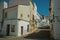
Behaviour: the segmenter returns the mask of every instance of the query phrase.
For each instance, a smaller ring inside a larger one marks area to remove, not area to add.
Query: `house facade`
[[[6,20],[4,21],[3,32],[2,30],[3,35],[12,36],[18,36],[27,35],[29,32],[29,22],[26,22],[22,20]]]
[[[28,34],[34,30],[34,7],[32,1],[29,1],[30,5],[18,5],[12,6],[8,8],[5,8],[3,11],[4,15],[3,13],[4,16],[3,17],[3,22],[2,33],[3,35],[12,36],[19,36]]]
[[[37,11],[37,7],[35,3],[34,4],[34,18],[35,24],[35,28],[41,27],[40,23],[41,21],[41,17],[42,17]]]
[[[9,5],[9,6],[20,5],[30,5],[30,11],[31,9],[30,13],[30,17],[31,15],[30,19],[31,31],[33,31],[34,27],[34,5],[32,1],[33,0],[10,0]]]
[[[4,20],[2,32],[4,35],[8,35],[9,37],[9,35],[13,36],[17,36],[26,35],[29,31],[30,28],[28,27],[30,27],[29,24],[30,26],[29,21],[30,18],[28,16],[30,13],[30,9],[29,11],[30,7],[31,6],[18,5],[16,6],[4,9]]]

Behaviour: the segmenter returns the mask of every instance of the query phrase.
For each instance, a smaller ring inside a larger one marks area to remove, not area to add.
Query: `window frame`
[[[11,25],[11,32],[15,32],[15,25]]]

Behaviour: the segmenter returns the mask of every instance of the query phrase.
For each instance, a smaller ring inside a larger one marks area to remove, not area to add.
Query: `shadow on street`
[[[23,38],[32,39],[45,39],[43,40],[47,39],[46,40],[50,39],[50,31],[40,30],[42,31],[32,33],[32,34],[27,35],[29,36],[27,36]]]

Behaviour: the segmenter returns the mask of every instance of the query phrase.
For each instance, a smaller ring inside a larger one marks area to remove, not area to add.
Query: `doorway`
[[[7,27],[6,31],[6,35],[9,36],[10,28],[10,24],[8,24]]]
[[[23,35],[23,26],[21,26],[21,35]]]
[[[27,25],[27,32],[29,32],[29,25]]]

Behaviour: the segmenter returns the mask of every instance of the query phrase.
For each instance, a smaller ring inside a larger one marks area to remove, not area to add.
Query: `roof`
[[[15,5],[4,9],[2,10],[4,10],[16,7],[19,5]]]
[[[4,11],[8,10],[7,11],[12,8],[13,9],[18,8],[18,6],[25,7],[29,7],[31,6],[23,5],[16,5],[3,9]]]
[[[9,6],[20,5],[30,5],[29,2],[31,0],[10,0],[9,5]]]

